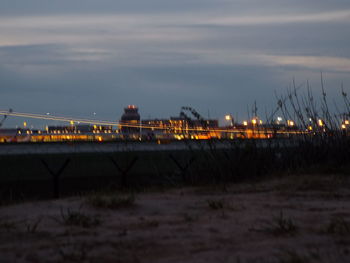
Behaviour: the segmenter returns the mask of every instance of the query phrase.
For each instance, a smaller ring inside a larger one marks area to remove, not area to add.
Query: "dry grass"
[[[134,194],[125,194],[109,193],[111,194],[105,193],[94,193],[96,194],[89,195],[86,199],[87,204],[88,204],[96,208],[104,208],[113,209],[128,208],[132,207],[135,205],[135,201],[136,199]]]

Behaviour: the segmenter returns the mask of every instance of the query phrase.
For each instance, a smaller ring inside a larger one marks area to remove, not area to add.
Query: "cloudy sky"
[[[240,119],[246,118],[248,105],[252,105],[256,99],[261,116],[276,107],[275,92],[282,95],[295,78],[298,85],[309,81],[316,93],[320,88],[320,72],[323,71],[328,96],[338,98],[342,82],[346,91],[350,91],[350,0],[181,0],[174,1],[162,0],[24,0],[2,0],[0,6],[0,110],[12,108],[16,111],[35,113],[50,113],[62,116],[91,117],[95,111],[97,119],[118,120],[124,107],[129,104],[139,105],[142,118],[175,116],[179,113],[181,106],[192,106],[205,116],[221,118],[228,112]],[[16,124],[19,119],[7,121],[7,126]]]

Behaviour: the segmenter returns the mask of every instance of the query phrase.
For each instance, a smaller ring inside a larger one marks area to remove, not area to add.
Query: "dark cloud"
[[[223,11],[227,9],[231,10],[233,14],[251,13],[253,11],[257,11],[262,13],[267,12],[285,10],[291,11],[295,10],[308,12],[311,11],[315,12],[320,11],[340,10],[345,8],[349,8],[349,2],[345,0],[327,1],[329,0],[313,0],[309,1],[299,0],[290,1],[270,0],[265,0],[262,4],[261,0],[237,0],[233,1],[225,0],[179,0],[175,1],[153,0],[144,1],[134,0],[130,0],[126,1],[122,0],[55,0],[48,1],[36,0],[29,0],[25,1],[19,0],[2,0],[0,13],[6,15],[40,14],[77,13],[134,13],[155,13],[164,11],[167,12],[188,12],[202,10],[217,10],[217,12]]]
[[[143,117],[166,117],[178,114],[181,106],[193,106],[205,116],[209,113],[213,117],[219,117],[229,112],[236,115],[241,119],[245,118],[248,106],[256,100],[261,114],[265,116],[265,108],[269,113],[276,105],[275,92],[283,94],[294,77],[300,84],[308,80],[318,89],[321,70],[323,71],[330,96],[338,96],[340,84],[343,80],[345,89],[350,89],[350,23],[346,12],[342,19],[324,18],[330,11],[350,10],[348,1],[338,0],[290,1],[268,0],[262,5],[260,0],[219,1],[205,0],[187,0],[175,1],[153,0],[148,1],[82,0],[41,1],[37,0],[12,0],[2,2],[0,11],[3,21],[0,26],[0,73],[1,109],[13,108],[18,111],[43,113],[48,112],[66,116],[91,117],[93,112],[98,112],[97,118],[115,120],[122,114],[123,107],[129,104],[137,104]],[[313,21],[308,21],[307,14],[313,15]],[[288,20],[278,21],[285,15],[289,16]],[[304,15],[302,19],[292,19],[300,15]],[[13,124],[16,120],[9,120],[7,124]]]
[[[33,45],[22,45],[6,46],[0,47],[0,53],[1,63],[4,65],[27,65],[34,64],[47,65],[60,64],[65,61],[65,57],[64,48],[58,45],[54,44],[37,44]]]
[[[10,14],[34,14],[85,13],[145,13],[143,12],[152,13],[156,13],[160,11],[176,12],[183,11],[199,10],[209,8],[216,8],[219,6],[228,6],[228,1],[224,0],[219,0],[214,2],[210,0],[179,0],[175,1],[153,0],[144,1],[134,0],[130,0],[126,1],[122,0],[61,0],[53,0],[49,1],[35,0],[24,1],[20,0],[3,0],[1,6],[0,13],[7,15]]]

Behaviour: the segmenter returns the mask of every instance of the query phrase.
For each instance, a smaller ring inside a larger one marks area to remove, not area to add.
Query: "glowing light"
[[[287,120],[287,125],[291,127],[293,127],[295,125],[294,121],[290,120]]]
[[[74,121],[71,120],[70,123],[72,125],[74,125]]]
[[[27,127],[27,122],[23,122],[23,126],[26,127]]]
[[[232,119],[230,115],[225,115],[225,120],[230,121]]]
[[[257,124],[257,120],[256,119],[252,119],[252,124],[255,125]]]
[[[248,122],[247,121],[243,121],[243,125],[246,126],[248,125]]]
[[[342,124],[341,127],[342,129],[346,129],[346,125],[344,124]]]
[[[318,121],[318,125],[321,126],[325,125],[324,124],[324,123],[320,118]]]
[[[277,117],[277,121],[280,122],[282,121],[282,117]]]
[[[345,125],[349,125],[350,124],[349,120],[345,120],[344,124],[345,122]]]

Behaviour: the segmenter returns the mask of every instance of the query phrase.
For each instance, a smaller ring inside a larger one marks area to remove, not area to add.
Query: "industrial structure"
[[[293,120],[286,120],[283,122],[279,116],[274,123],[265,124],[256,116],[251,119],[240,124],[235,122],[230,114],[224,117],[228,124],[220,127],[218,119],[205,119],[196,111],[190,107],[182,107],[179,116],[171,117],[168,119],[142,119],[138,111],[138,107],[134,105],[130,105],[125,108],[120,120],[115,122],[57,117],[50,115],[42,115],[12,112],[12,110],[6,111],[0,111],[0,115],[4,116],[0,123],[1,126],[7,117],[12,116],[60,121],[69,123],[69,125],[49,126],[42,130],[28,128],[25,121],[22,128],[0,129],[0,142],[4,143],[9,142],[39,142],[74,141],[97,141],[138,140],[143,141],[156,140],[160,143],[166,141],[188,139],[228,139],[247,138],[264,139],[280,137],[289,137],[298,134],[310,134],[325,127],[324,121],[320,120],[315,124],[319,127],[309,127],[305,130],[298,128],[296,124]],[[350,123],[348,120],[344,120],[341,125],[341,129],[345,132],[349,131]]]

